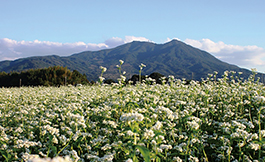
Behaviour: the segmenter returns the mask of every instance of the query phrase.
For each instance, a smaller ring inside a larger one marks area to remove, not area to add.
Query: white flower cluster
[[[100,161],[105,162],[112,162],[114,158],[114,155],[112,154],[108,155],[104,155],[103,157],[99,157],[95,155],[87,155],[87,159],[89,159],[93,161],[94,159],[94,161],[98,161],[102,162]]]
[[[119,60],[119,61],[121,65],[125,62],[123,60]]]
[[[159,114],[162,113],[164,113],[165,112],[167,116],[167,118],[171,120],[178,119],[178,114],[174,112],[173,114],[173,111],[168,108],[167,108],[163,106],[158,106],[154,111]]]
[[[198,130],[200,126],[195,120],[191,120],[193,121],[187,121],[187,123],[189,127],[189,128],[193,129]]]
[[[160,130],[163,125],[160,121],[155,122],[157,123],[151,128],[155,130]]]
[[[60,157],[50,158],[34,158],[27,161],[28,162],[73,162],[71,158],[68,156],[64,157]]]
[[[190,161],[188,162],[199,162],[199,159],[197,157],[189,156],[188,160]]]
[[[135,136],[136,135],[137,137],[138,134],[133,132],[130,130],[129,130],[125,133],[129,136]]]
[[[144,117],[143,115],[137,112],[133,113],[125,113],[121,115],[120,120],[125,122],[129,122],[138,121],[139,122],[143,121]]]
[[[103,73],[107,71],[107,68],[102,66],[100,66],[100,70],[101,68]]]
[[[114,161],[131,161],[135,159],[141,161],[145,155],[141,151],[149,151],[150,155],[158,155],[161,161],[173,160],[178,162],[187,161],[263,161],[265,156],[264,150],[265,146],[262,142],[265,138],[264,121],[265,123],[264,106],[265,89],[263,84],[253,81],[254,77],[247,80],[238,80],[234,74],[234,81],[229,80],[227,71],[224,78],[208,78],[202,82],[192,81],[188,84],[186,79],[180,80],[171,76],[169,83],[164,77],[164,84],[144,84],[120,86],[119,84],[75,87],[76,86],[43,87],[0,88],[1,99],[0,104],[0,161],[39,161]],[[124,62],[120,60],[119,71]],[[101,68],[103,72],[107,69]],[[208,77],[215,77],[213,74]],[[42,159],[39,157],[48,157]]]
[[[155,135],[153,131],[154,130],[150,130],[146,129],[143,131],[145,131],[143,135],[144,138],[147,139],[152,139]]]
[[[160,147],[160,149],[164,150],[168,150],[172,149],[172,146],[170,145],[161,144]]]
[[[264,103],[265,101],[265,97],[263,96],[255,96],[253,99],[254,101],[260,103]]]
[[[251,142],[249,145],[250,149],[252,149],[256,151],[259,149],[259,144],[256,144]]]
[[[13,147],[16,148],[24,148],[22,147],[27,148],[28,148],[32,146],[39,146],[43,145],[39,142],[35,142],[26,140],[22,140],[20,139],[15,142],[17,144]]]
[[[146,65],[142,63],[141,64],[140,66],[139,64],[140,70],[144,69],[142,68],[147,66]]]
[[[49,125],[45,125],[44,127],[43,125],[43,130],[47,131],[52,135],[60,136],[59,135],[59,129],[52,127]],[[46,134],[45,132],[44,134]]]
[[[103,124],[107,124],[114,128],[116,128],[118,126],[116,122],[115,121],[107,120],[109,121],[103,120]]]

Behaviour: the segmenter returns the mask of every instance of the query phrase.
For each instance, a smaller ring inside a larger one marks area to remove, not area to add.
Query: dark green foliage
[[[248,78],[252,71],[240,68],[234,65],[223,62],[206,52],[198,49],[176,40],[163,44],[158,44],[147,42],[133,42],[119,46],[115,48],[97,51],[89,51],[83,52],[66,57],[53,56],[36,57],[32,57],[20,59],[13,61],[4,61],[0,62],[0,71],[10,72],[13,71],[19,71],[42,68],[53,66],[62,66],[67,67],[71,70],[76,70],[83,74],[86,74],[88,80],[92,80],[97,81],[99,76],[100,76],[101,70],[98,66],[103,66],[108,69],[104,74],[104,78],[112,79],[115,80],[120,77],[116,65],[119,64],[117,60],[123,60],[122,71],[126,71],[126,77],[131,78],[133,74],[139,74],[139,65],[142,63],[147,66],[141,71],[143,75],[149,74],[156,72],[166,75],[164,76],[172,75],[176,78],[183,78],[196,80],[200,80],[207,77],[209,73],[213,74],[216,70],[218,73],[217,77],[221,77],[224,71],[229,70],[227,71],[244,72],[240,77]],[[261,77],[261,74],[256,75]]]
[[[155,72],[151,74],[150,73],[149,77],[156,80],[156,83],[161,84],[162,84],[161,78],[164,77],[165,77],[165,76],[157,72]]]
[[[105,82],[103,83],[108,84],[114,83],[116,82],[112,79],[107,79],[103,81]]]
[[[36,69],[34,70],[32,69],[18,73],[19,72],[12,72],[8,73],[4,72],[0,72],[0,87],[10,87],[29,86],[58,86],[68,84],[76,85],[77,84],[88,84],[89,82],[86,77],[86,75],[83,75],[79,73],[79,72],[75,70],[72,72],[65,67],[57,66],[53,66],[55,67],[50,67],[42,69]]]
[[[137,84],[135,83],[139,81],[139,75],[136,74],[132,76],[131,79],[128,80],[133,82],[133,84]],[[141,82],[147,78],[143,75],[141,75]]]
[[[167,78],[163,75],[157,72],[155,72],[147,76],[145,75],[141,75],[141,83],[142,81],[143,83],[144,79],[147,84],[151,84],[154,82],[152,81],[148,81],[147,78],[151,78],[156,81],[155,82],[155,83],[160,84],[162,84],[163,76],[164,78],[164,79],[167,83],[168,79],[169,78]],[[139,80],[139,75],[135,74],[127,81],[132,81],[132,84],[136,84]]]

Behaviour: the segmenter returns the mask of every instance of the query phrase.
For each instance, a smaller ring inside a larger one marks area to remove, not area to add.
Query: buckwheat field
[[[154,162],[165,161],[173,161],[177,162],[186,161],[196,162],[201,161],[265,161],[265,90],[264,85],[255,79],[255,72],[247,80],[243,80],[236,76],[234,72],[225,72],[222,78],[216,78],[217,72],[200,82],[192,81],[187,85],[185,79],[176,79],[172,76],[161,84],[151,83],[153,79],[148,79],[144,82],[134,85],[124,84],[125,77],[121,74],[120,82],[110,85],[102,84],[105,68],[101,67],[102,73],[98,84],[91,86],[85,86],[37,87],[0,88],[0,161],[77,161],[150,161]],[[140,65],[140,73],[144,66]],[[121,72],[121,63],[118,67]]]

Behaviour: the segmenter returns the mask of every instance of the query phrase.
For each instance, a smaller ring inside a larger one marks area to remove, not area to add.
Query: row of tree
[[[31,69],[27,71],[17,72],[12,72],[8,73],[4,72],[0,72],[0,87],[11,87],[30,86],[56,86],[72,84],[72,85],[81,84],[87,84],[91,83],[87,80],[86,74],[82,74],[75,70],[71,71],[65,67],[57,66],[53,66],[55,67],[51,67],[42,69]]]
[[[0,72],[0,87],[11,87],[32,86],[53,86],[70,85],[68,84],[74,85],[81,84],[83,85],[96,83],[93,81],[89,82],[85,74],[81,74],[76,70],[70,71],[67,67],[57,66],[53,66],[55,67],[51,67],[40,69],[31,69],[27,71],[17,72],[12,72],[8,73],[4,72]],[[126,80],[127,85],[130,81],[132,84],[136,84],[141,78],[141,82],[142,82],[148,78],[152,78],[154,80],[150,82],[155,82],[159,84],[161,84],[161,78],[165,76],[159,73],[155,72],[147,76],[143,76],[143,74],[140,78],[139,75],[134,75],[128,80]],[[115,83],[117,81],[115,81],[111,79],[107,79],[103,82],[107,84]],[[167,77],[166,80],[168,79]]]
[[[129,83],[134,85],[138,82],[140,81],[143,82],[149,82],[150,84],[154,83],[154,82],[158,84],[162,84],[162,78],[165,77],[165,76],[157,72],[155,72],[151,73],[151,74],[147,76],[142,74],[140,78],[138,74],[134,74],[131,78],[125,81],[126,84],[130,84]],[[103,81],[105,82],[103,83],[108,84],[114,83],[117,82],[111,79],[107,79]],[[168,78],[166,78],[163,80],[168,81]],[[148,80],[150,77],[152,80],[153,81]]]

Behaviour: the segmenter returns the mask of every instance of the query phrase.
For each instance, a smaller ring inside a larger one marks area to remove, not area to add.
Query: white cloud
[[[15,59],[33,56],[57,55],[62,56],[68,56],[74,53],[85,51],[95,51],[109,48],[113,48],[120,45],[134,41],[151,41],[144,37],[125,36],[124,39],[117,37],[113,37],[99,44],[79,42],[71,43],[64,43],[45,41],[33,40],[35,41],[18,41],[6,38],[0,39],[0,61],[7,60],[15,60]],[[183,41],[192,46],[206,51],[210,53],[222,61],[237,65],[248,69],[255,68],[261,72],[265,72],[265,49],[257,46],[247,46],[229,45],[222,42],[215,42],[209,39],[195,40],[187,39]],[[171,39],[167,38],[166,42],[170,41],[174,39],[181,41],[177,38]]]
[[[144,37],[127,36],[126,36],[125,35],[125,39],[124,39],[117,37],[113,37],[105,41],[104,43],[107,45],[111,48],[127,43],[134,42],[132,41],[137,41],[150,42],[150,40]]]
[[[90,43],[87,44],[83,42],[68,43],[64,43],[45,41],[33,40],[35,41],[18,41],[6,38],[4,38],[0,39],[0,61],[7,60],[15,60],[15,59],[33,56],[57,55],[62,56],[68,56],[74,53],[76,53],[84,51],[95,51],[104,49],[111,48],[118,46],[122,44],[127,43],[134,41],[147,41],[149,40],[143,37],[126,36],[125,39],[114,37],[107,40],[103,43],[96,44]]]
[[[182,41],[178,38],[174,38],[170,39],[172,38],[167,38],[165,42],[165,43],[169,42],[173,40],[175,40]]]
[[[126,43],[125,40],[121,39],[123,38],[116,37],[112,37],[112,38],[106,40],[104,43],[110,47],[115,47],[123,44]]]
[[[265,70],[265,49],[262,48],[254,45],[250,46],[229,45],[224,43],[225,42],[218,41],[220,42],[213,42],[213,41],[209,39],[195,40],[190,39],[186,39],[184,42],[192,46],[206,51],[210,53],[219,59],[223,61],[228,63],[237,65],[241,67],[248,68],[248,69],[255,68],[260,72],[264,72]]]
[[[105,44],[99,43],[101,44],[91,44],[93,43],[86,44],[83,42],[68,43],[64,43],[45,41],[33,40],[35,41],[18,41],[6,38],[2,38],[4,39],[0,39],[0,60],[13,60],[19,58],[34,56],[38,56],[53,55],[53,54],[61,56],[66,56],[71,54],[88,50],[98,50],[107,48],[109,47]]]
[[[146,38],[142,37],[129,36],[125,36],[125,43],[128,43],[133,41],[137,41],[150,42],[150,40]]]

